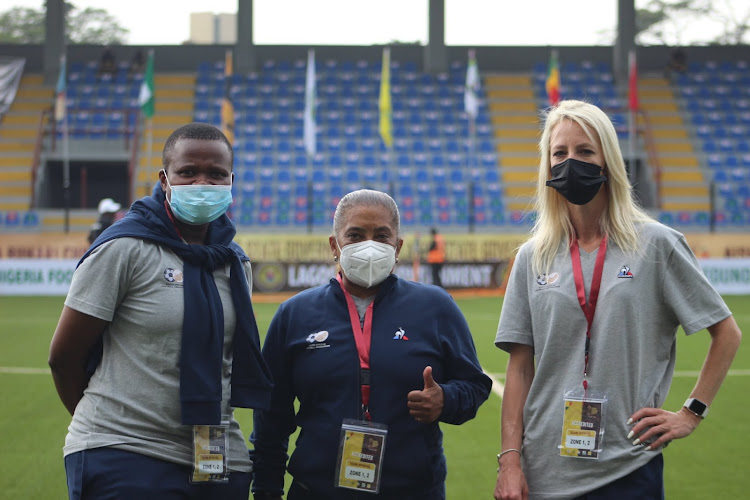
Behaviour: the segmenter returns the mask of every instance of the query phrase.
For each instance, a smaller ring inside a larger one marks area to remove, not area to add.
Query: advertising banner
[[[253,262],[301,263],[309,262],[331,263],[332,255],[327,236],[318,234],[258,234],[240,232],[234,239],[246,252]],[[88,247],[85,233],[50,233],[20,234],[3,234],[0,240],[0,259],[76,259],[81,257]],[[447,262],[474,262],[478,263],[507,261],[513,257],[521,244],[528,239],[528,234],[445,234]],[[687,234],[686,239],[698,258],[750,257],[750,234]],[[412,261],[414,254],[418,252],[423,261],[430,243],[429,234],[405,233],[400,259],[404,261]]]
[[[750,294],[750,258],[739,258],[737,259],[699,259],[699,261],[704,273],[714,287],[720,294],[735,295]]]
[[[260,292],[299,291],[326,283],[335,276],[335,267],[329,264],[309,263],[290,264],[272,263],[261,263],[253,266],[253,289]],[[445,264],[441,271],[441,278],[444,287],[450,289],[482,288],[487,289],[500,287],[504,282],[508,268],[508,261],[490,263],[477,263],[469,262]],[[414,268],[410,265],[397,265],[394,273],[403,279],[412,280],[414,276]],[[423,264],[416,269],[421,282],[431,283],[431,274],[429,265]]]
[[[73,259],[0,259],[0,295],[65,295],[68,291],[74,270],[78,261]],[[253,268],[253,292],[295,292],[326,283],[335,276],[335,267],[329,264],[311,263],[288,264],[280,263],[254,263]],[[500,287],[506,281],[508,269],[507,261],[491,263],[460,263],[444,264],[441,273],[443,285],[450,289],[465,289],[472,288],[491,289]],[[396,266],[396,273],[400,278],[412,280],[414,269],[411,265]],[[420,265],[417,270],[421,281],[430,283],[431,275],[429,265]]]
[[[68,290],[77,259],[0,259],[0,295],[65,295]],[[292,292],[327,283],[335,275],[334,265],[315,263],[284,264],[271,262],[253,264],[253,290],[257,292]],[[441,274],[443,285],[449,289],[493,289],[501,287],[506,281],[509,270],[507,261],[489,263],[479,263],[469,262],[444,264]],[[737,259],[699,259],[703,271],[720,294],[750,294],[750,258]],[[403,279],[413,279],[414,267],[407,265],[396,267],[396,274]],[[423,263],[417,269],[420,281],[429,283],[431,278],[429,266]]]
[[[66,295],[78,260],[64,259],[0,259],[0,295],[47,295],[51,296]]]

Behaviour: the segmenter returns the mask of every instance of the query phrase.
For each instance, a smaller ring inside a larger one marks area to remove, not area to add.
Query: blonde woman
[[[706,279],[682,234],[654,221],[635,204],[614,126],[606,114],[593,104],[565,100],[548,111],[540,142],[540,163],[535,206],[538,216],[529,241],[521,247],[511,274],[499,322],[495,345],[510,353],[502,411],[502,442],[495,498],[663,499],[662,448],[673,439],[689,436],[707,414],[739,345],[741,334],[727,306]],[[707,329],[712,341],[696,384],[682,408],[662,408],[674,372],[676,331],[680,324],[688,335]]]

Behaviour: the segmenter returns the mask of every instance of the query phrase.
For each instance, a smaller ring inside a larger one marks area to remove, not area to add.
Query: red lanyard
[[[362,412],[365,419],[369,421],[371,417],[369,410],[370,388],[370,364],[369,360],[372,332],[372,321],[374,301],[369,304],[366,310],[364,320],[364,326],[362,326],[356,306],[350,293],[344,287],[339,274],[337,279],[344,293],[347,303],[352,328],[360,362],[361,391],[362,399]]]
[[[599,294],[604,262],[607,248],[607,235],[605,234],[601,241],[595,263],[590,290],[588,304],[586,301],[585,291],[577,237],[573,237],[570,244],[570,251],[573,270],[574,278],[579,304],[586,317],[587,323],[585,350],[584,372],[583,385],[585,391],[588,385],[587,380],[587,372],[589,360],[591,330]]]

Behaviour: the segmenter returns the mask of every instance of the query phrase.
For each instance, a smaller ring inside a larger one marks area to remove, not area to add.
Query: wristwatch
[[[705,418],[708,414],[709,408],[705,403],[695,398],[690,398],[686,400],[683,406],[701,418]]]

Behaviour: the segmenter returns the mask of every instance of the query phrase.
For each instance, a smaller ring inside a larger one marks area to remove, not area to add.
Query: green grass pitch
[[[70,418],[57,397],[51,378],[46,370],[49,343],[62,307],[63,297],[0,297],[0,422],[4,442],[0,456],[0,497],[30,499],[66,499],[66,490],[62,448]],[[750,409],[750,350],[743,345],[706,421],[687,439],[674,442],[665,450],[665,475],[667,498],[691,499],[714,498],[743,498],[750,489],[749,458],[750,421],[746,414]],[[472,500],[492,497],[496,476],[496,454],[499,450],[499,416],[501,401],[494,393],[480,409],[476,419],[461,426],[443,425],[448,466],[447,492],[450,500]],[[507,355],[494,347],[493,342],[501,305],[501,298],[458,299],[471,327],[481,362],[487,372],[501,375],[505,370]],[[709,337],[705,331],[690,337],[678,334],[677,372],[665,408],[677,410],[690,392],[707,350]],[[727,296],[726,300],[743,332],[750,333],[750,296]],[[260,331],[265,331],[278,304],[255,303]],[[251,410],[238,410],[238,417],[247,436],[251,430]],[[15,373],[8,368],[34,368],[42,373]]]

